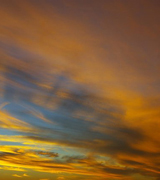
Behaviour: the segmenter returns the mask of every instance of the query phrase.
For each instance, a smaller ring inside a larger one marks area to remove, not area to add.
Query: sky
[[[160,49],[160,26],[159,22],[160,16],[160,0],[155,0],[0,0],[0,124],[0,180],[160,180]]]

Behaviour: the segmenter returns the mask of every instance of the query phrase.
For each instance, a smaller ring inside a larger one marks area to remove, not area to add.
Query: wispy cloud
[[[25,0],[21,1],[10,0],[10,4],[6,1],[1,2],[0,11],[1,20],[0,25],[0,144],[0,170],[9,172],[4,179],[11,180],[15,178],[29,178],[46,180],[55,179],[60,180],[65,179],[100,180],[112,179],[134,180],[147,179],[156,180],[160,179],[160,130],[160,98],[159,94],[160,88],[159,82],[160,78],[159,69],[160,65],[159,56],[159,28],[160,10],[158,1],[115,1],[98,1],[94,0],[82,1],[36,1]],[[39,177],[38,173],[44,175]]]
[[[21,178],[22,176],[15,174],[11,175],[15,177]]]

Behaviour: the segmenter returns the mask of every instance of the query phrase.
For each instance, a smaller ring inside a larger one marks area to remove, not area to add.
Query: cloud
[[[37,151],[36,153],[39,155],[43,155],[49,157],[58,157],[58,153],[50,152]]]
[[[127,176],[135,173],[139,173],[139,172],[145,175],[148,171],[148,175],[151,174],[158,174],[158,170],[156,173],[156,171],[152,172],[152,167],[148,167],[144,164],[136,163],[135,164],[134,168],[130,168],[125,166],[121,166],[117,164],[107,164],[107,161],[106,161],[102,163],[100,159],[98,157],[91,155],[87,157],[81,156],[83,157],[74,156],[76,157],[64,157],[61,159],[49,159],[50,157],[47,158],[39,156],[35,156],[34,152],[32,151],[19,150],[21,149],[17,150],[13,150],[11,154],[11,152],[1,153],[0,156],[1,166],[6,165],[16,167],[21,167],[29,169],[33,169],[36,171],[53,173],[58,172],[68,173],[72,173],[76,175],[84,175],[95,176],[100,177],[98,176],[104,177],[107,175],[111,177],[122,176]],[[137,168],[142,166],[145,170],[140,170]],[[27,175],[25,174],[21,175],[16,176],[18,177],[22,177]],[[129,165],[133,164],[133,163],[132,161],[128,161]],[[23,163],[21,160],[22,156],[23,158]],[[123,162],[123,164],[126,164],[127,160],[126,162]]]
[[[11,175],[15,177],[21,178],[22,176],[15,174]]]
[[[6,112],[2,111],[0,113],[1,116],[0,121],[1,128],[11,129],[24,132],[24,131],[28,131],[27,132],[31,130],[31,128],[29,124],[23,121],[16,118],[15,118]]]
[[[21,171],[19,172],[23,171],[27,171],[26,170],[19,167],[15,167],[5,166],[1,165],[3,166],[1,167],[0,168],[1,169],[9,171]]]
[[[159,6],[156,1],[124,2],[90,1],[22,1],[11,1],[10,5],[6,2],[1,2],[0,14],[3,19],[0,23],[0,102],[0,160],[0,170],[25,171],[36,170],[35,177],[38,172],[51,173],[60,179],[67,177],[71,179],[132,179],[159,179],[160,136],[159,127],[160,108],[159,83],[160,79],[159,70],[160,65],[159,58]],[[12,174],[16,177],[27,177],[27,174],[20,175]],[[58,172],[64,174],[59,176]]]
[[[24,177],[28,177],[28,175],[26,174],[21,175],[13,174],[12,176],[20,178]]]
[[[61,176],[62,177],[58,177],[57,180],[65,180],[65,178]]]

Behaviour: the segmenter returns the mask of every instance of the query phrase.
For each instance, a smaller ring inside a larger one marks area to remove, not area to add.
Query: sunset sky
[[[0,124],[0,180],[160,180],[160,48],[160,0],[0,0]]]

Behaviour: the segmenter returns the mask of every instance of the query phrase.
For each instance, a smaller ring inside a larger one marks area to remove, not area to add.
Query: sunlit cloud
[[[22,176],[15,174],[11,175],[15,177],[21,178]]]
[[[26,174],[21,175],[15,174],[12,175],[12,176],[20,178],[24,177],[28,177],[28,175]]]
[[[65,178],[63,177],[58,177],[57,180],[65,180]]]
[[[52,180],[50,179],[65,180],[91,180],[123,180],[156,180],[160,179],[160,119],[160,87],[159,83],[160,79],[159,69],[160,65],[159,56],[159,27],[160,11],[158,1],[115,1],[96,0],[76,1],[51,1],[11,0],[10,2],[2,1],[0,7],[0,15],[2,19],[0,23],[0,149],[0,171],[4,172],[4,179],[11,180],[15,178],[27,179]]]
[[[9,171],[7,170],[12,171],[21,171],[19,172],[23,171],[27,171],[26,170],[18,167],[17,169],[17,167],[5,166],[2,165],[2,167],[0,167],[0,169],[6,170]]]

